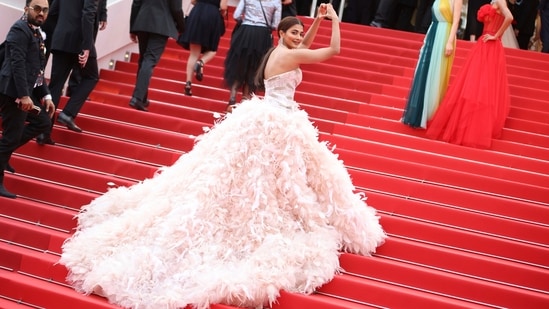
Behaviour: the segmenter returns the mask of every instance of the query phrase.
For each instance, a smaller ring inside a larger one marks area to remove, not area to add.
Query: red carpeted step
[[[316,93],[323,94],[336,94],[342,98],[358,100],[361,93],[380,93],[389,94],[397,96],[406,96],[408,92],[408,88],[383,84],[378,81],[359,80],[355,78],[350,78],[346,80],[342,77],[333,80],[334,69],[337,73],[339,67],[333,67],[331,73],[319,73],[312,71],[308,71],[304,72],[304,80],[300,85],[299,90],[307,92],[314,88]],[[155,77],[162,78],[168,81],[172,81],[176,80],[182,82],[184,81],[184,76],[182,76],[180,71],[169,68],[163,69],[159,67],[155,69]],[[201,84],[205,84],[211,86],[223,87],[222,72],[222,68],[218,68],[217,72],[208,72],[210,78],[204,80]],[[122,71],[133,74],[137,69],[137,64],[132,62],[119,62],[116,67],[117,71]],[[325,87],[318,89],[317,84],[323,84]],[[176,90],[180,91],[183,89],[180,85]],[[349,86],[353,91],[346,90]],[[156,86],[151,83],[152,88]],[[165,89],[171,88],[161,87]],[[193,94],[195,93],[193,87]]]
[[[68,271],[63,265],[59,264],[59,255],[55,255],[50,253],[34,251],[26,248],[12,245],[7,245],[0,243],[0,251],[7,251],[16,252],[21,255],[21,264],[15,271],[61,284],[65,284],[65,279],[67,275]]]
[[[549,196],[545,197],[543,196],[546,192],[546,187],[525,184],[511,180],[503,180],[497,177],[491,177],[478,175],[471,171],[460,171],[448,168],[442,168],[426,164],[415,163],[400,159],[394,159],[383,156],[371,155],[358,152],[341,149],[336,151],[348,167],[367,170],[374,170],[378,173],[389,175],[393,175],[415,181],[441,185],[453,188],[458,188],[471,191],[511,197],[521,200],[549,203]]]
[[[549,157],[548,150],[540,147],[534,147],[526,145],[521,145],[519,147],[515,144],[495,139],[493,142],[493,147],[489,150],[485,150],[445,143],[440,141],[431,140],[426,138],[410,138],[410,136],[391,132],[389,128],[401,128],[398,130],[408,130],[410,133],[418,131],[397,123],[389,122],[385,131],[366,127],[368,123],[357,126],[339,124],[335,124],[333,133],[339,135],[347,136],[359,139],[366,139],[374,141],[385,142],[389,139],[393,144],[425,151],[430,151],[462,158],[463,156],[477,160],[486,160],[491,163],[494,160],[503,166],[518,168],[540,172],[545,174],[549,173],[549,163],[544,158]],[[525,157],[533,160],[524,160]],[[374,121],[380,123],[379,119]]]
[[[532,291],[549,291],[547,278],[549,274],[545,268],[525,264],[520,261],[509,261],[497,257],[478,254],[455,248],[449,248],[444,245],[431,244],[393,235],[387,239],[386,243],[378,248],[374,258],[385,259],[391,261],[402,262],[412,265],[421,266],[428,269],[439,270],[454,274],[460,274],[465,277],[482,279],[491,282],[500,283],[517,287],[521,286]],[[364,269],[365,262],[360,260],[360,257],[343,255],[340,259],[341,265],[345,270],[356,269]]]
[[[549,175],[529,171],[523,168],[512,168],[512,166],[503,166],[495,164],[489,164],[487,161],[473,153],[468,158],[458,159],[451,154],[431,152],[424,149],[418,148],[380,143],[374,140],[366,139],[358,139],[340,135],[321,134],[319,140],[328,141],[338,149],[344,149],[352,151],[365,152],[368,154],[403,159],[409,162],[413,162],[423,164],[428,164],[439,167],[461,171],[470,171],[478,175],[482,175],[487,176],[494,175],[499,178],[539,186],[545,186],[549,181]],[[527,163],[534,169],[542,167],[544,165],[538,165],[536,161],[525,158],[519,158]],[[499,154],[501,161],[507,163],[511,158],[505,154]]]
[[[320,288],[319,293],[353,299],[369,304],[373,304],[385,308],[427,308],[431,307],[436,308],[484,308],[464,299],[452,299],[443,295],[437,295],[429,291],[423,291],[406,286],[402,286],[374,278],[358,277],[347,275],[338,275],[330,282]]]
[[[113,186],[128,186],[136,182],[111,175],[107,175],[96,173],[92,171],[77,168],[73,166],[57,165],[52,165],[29,158],[18,156],[14,156],[9,162],[13,162],[13,166],[17,166],[17,173],[23,175],[39,179],[46,179],[51,182],[62,185],[70,186],[92,192],[97,192],[102,193],[107,191],[107,189]]]
[[[386,215],[381,215],[381,221],[385,228],[393,235],[405,236],[410,239],[418,241],[440,245],[444,245],[449,247],[485,255],[492,256],[511,261],[520,261],[524,263],[549,269],[549,262],[546,258],[549,253],[549,248],[514,241],[497,237],[477,234],[473,232],[465,231],[434,224],[400,218]]]
[[[159,165],[171,165],[180,157],[181,151],[170,149],[166,149],[156,144],[155,145],[145,144],[134,140],[122,139],[107,135],[101,135],[84,133],[82,134],[75,133],[64,128],[55,127],[52,135],[56,142],[55,147],[65,147],[74,148],[78,150],[84,150],[90,153],[103,154],[112,157],[116,157],[133,162],[145,162],[149,164]],[[188,147],[192,147],[192,140],[188,140]],[[138,134],[141,129],[135,128],[134,133]],[[53,147],[47,144],[44,148]],[[40,150],[36,150],[39,155]]]
[[[214,118],[210,115],[203,114],[203,116],[210,116],[203,119],[195,120],[186,119],[172,115],[164,115],[151,112],[141,112],[129,107],[121,107],[94,102],[87,102],[81,112],[115,122],[119,122],[123,124],[131,124],[142,127],[196,136],[204,133],[204,128],[208,128],[212,126]]]
[[[486,213],[450,205],[443,205],[428,201],[414,200],[373,191],[366,191],[368,204],[372,206],[381,212],[386,214],[414,220],[421,220],[459,229],[473,231],[482,234],[491,235],[509,239],[515,241],[549,247],[549,239],[547,235],[546,227],[542,224],[535,222],[525,222],[512,218],[499,216],[497,213]]]
[[[529,290],[509,284],[502,284],[476,277],[468,277],[438,269],[430,269],[415,265],[385,259],[365,258],[348,254],[341,257],[345,273],[367,278],[375,278],[380,281],[393,283],[399,286],[413,287],[419,291],[429,291],[434,294],[449,296],[449,298],[470,300],[476,303],[491,304],[507,308],[517,308],[527,303],[534,308],[541,308],[545,304],[549,303],[549,294]],[[501,295],[509,295],[502,299]],[[356,282],[357,286],[362,282]],[[413,304],[408,304],[413,308]]]
[[[523,107],[513,107],[512,105],[509,116],[514,118],[527,120],[528,121],[532,121],[546,124],[549,123],[549,109],[546,111],[534,109]],[[520,102],[524,104],[524,101]]]
[[[81,206],[88,204],[97,194],[88,192],[70,187],[65,187],[42,180],[31,179],[16,175],[8,175],[5,176],[4,182],[4,186],[20,197],[17,198],[25,198],[42,202],[46,205],[50,205],[53,207],[58,207],[79,210]],[[2,203],[6,203],[10,208],[14,200],[2,198]]]
[[[533,156],[542,157],[549,154],[543,149],[538,149],[537,147],[549,148],[549,137],[546,135],[542,135],[533,133],[528,129],[533,129],[545,131],[549,128],[548,124],[517,122],[509,120],[503,130],[501,138],[496,139],[501,147],[505,147],[508,142],[519,143],[532,146],[530,150]],[[368,115],[351,114],[350,112],[347,118],[346,124],[353,126],[359,126],[363,127],[367,126],[381,129],[393,132],[403,132],[410,131],[409,127],[404,125],[397,119],[382,119]],[[414,130],[420,133],[420,136],[424,135],[425,130]],[[509,148],[510,152],[515,145],[514,144]]]
[[[151,103],[149,107],[150,112],[175,115],[179,114],[181,108],[198,110],[203,112],[207,111],[212,112],[219,112],[225,109],[227,102],[216,101],[211,99],[196,96],[188,97],[183,97],[182,93],[161,91],[152,88],[148,90]],[[102,79],[89,97],[94,101],[119,106],[127,106],[131,96],[130,92],[122,94],[105,89],[109,86],[115,86],[118,90],[123,89],[129,89],[127,84],[110,81]],[[155,103],[168,103],[159,105]]]
[[[423,201],[481,212],[481,213],[496,214],[503,217],[508,217],[527,222],[539,223],[545,225],[549,224],[549,209],[544,204],[538,203],[528,202],[516,199],[494,195],[478,193],[457,188],[448,187],[437,184],[424,183],[417,181],[404,181],[398,178],[374,173],[369,173],[351,169],[349,172],[353,179],[356,186],[363,191],[375,191],[408,199]]]
[[[511,134],[512,130],[518,130],[527,132],[528,136],[534,140],[533,143],[542,145],[547,141],[542,137],[549,135],[549,123],[544,123],[527,120],[519,119],[511,117],[508,117],[505,124],[505,128],[512,129],[506,131],[507,134]],[[522,133],[523,135],[523,132],[518,132],[514,134]],[[549,146],[549,143],[546,144]]]
[[[403,86],[409,86],[415,65],[405,66],[376,61],[363,56],[354,59],[354,63],[347,60],[349,57],[342,55],[333,59],[334,61],[327,62],[320,66],[303,64],[301,67],[304,72],[310,72],[328,74],[334,74],[334,69],[342,76],[350,76],[354,77],[358,80],[374,80],[381,82]],[[174,79],[183,81],[186,76],[182,71],[186,63],[186,54],[176,58],[165,57],[161,58],[155,70],[155,76],[163,72],[162,74],[170,74]],[[224,68],[223,62],[214,60],[208,64],[207,75],[220,77],[223,76]],[[116,69],[132,72],[137,68],[125,64],[126,62],[116,62]],[[131,57],[131,62],[137,63],[137,55]],[[178,59],[183,58],[184,60]]]
[[[150,113],[171,117],[178,119],[184,119],[210,124],[214,122],[217,111],[212,111],[205,109],[207,106],[200,106],[199,108],[195,108],[174,102],[158,101],[152,101],[148,108]],[[94,100],[87,102],[84,108],[89,112],[87,113],[106,118],[110,117],[108,113],[112,111],[111,107],[113,106],[123,108],[119,111],[126,113],[129,108],[127,102],[131,98],[106,92],[101,92],[101,100],[98,101]],[[119,116],[120,119],[134,119],[135,115],[132,113],[123,116]],[[115,100],[118,98],[123,98],[127,100]],[[127,115],[131,115],[131,117],[126,117]],[[100,93],[96,90],[96,94]],[[220,103],[218,107],[222,107]],[[226,103],[222,105],[225,107]]]
[[[10,271],[18,271],[21,266],[22,254],[17,251],[17,247],[13,245],[9,245],[3,242],[0,242],[0,257],[1,255],[0,264],[0,269],[4,269]]]
[[[169,78],[158,78],[155,75],[151,80],[149,91],[152,100],[164,101],[160,95],[167,95],[171,97],[177,95],[179,103],[182,103],[188,100],[195,100],[196,97],[205,97],[209,99],[227,102],[229,97],[229,90],[221,88],[222,82],[220,77],[214,77],[210,79],[205,79],[203,83],[193,83],[193,96],[191,97],[183,95],[184,83],[183,81],[179,81]],[[97,86],[99,91],[105,91],[109,88],[103,88],[101,84],[101,80],[114,81],[119,83],[123,80],[123,86],[116,89],[117,93],[131,96],[133,89],[133,83],[129,82],[136,75],[133,73],[122,71],[110,71],[104,70],[102,73],[102,78]],[[162,89],[164,92],[157,92],[156,96],[153,96],[151,91],[155,89]]]
[[[360,309],[379,308],[379,306],[359,302],[348,299],[339,298],[336,296],[329,296],[316,293],[310,295],[306,295],[297,293],[291,293],[284,291],[280,291],[280,296],[272,306],[271,309],[297,309],[304,308],[327,309]]]
[[[507,138],[512,141],[521,142],[526,144],[530,144],[536,146],[544,146],[549,145],[549,141],[547,137],[533,134],[517,132],[505,130],[502,138]],[[529,122],[519,121],[514,121],[513,119],[509,119],[507,123],[507,127],[513,128],[515,127],[524,131],[538,132],[545,133],[545,131],[549,130],[549,126],[545,124],[541,124]],[[349,115],[348,123],[353,124],[361,124],[365,122],[364,120],[369,118],[371,116],[361,115]]]
[[[42,203],[21,198],[0,202],[0,215],[11,218],[16,218],[36,225],[68,232],[72,230],[75,227],[74,216],[78,213],[74,210],[66,209],[44,204]]]
[[[36,249],[36,250],[45,251],[60,252],[61,245],[69,235],[67,232],[63,232],[29,224],[13,220],[0,217],[0,237],[3,241],[10,242]]]
[[[512,74],[516,76],[521,76],[525,77],[530,80],[533,79],[538,79],[541,81],[549,81],[549,72],[542,67],[539,63],[536,63],[536,66],[532,68],[522,66],[522,62],[524,58],[517,62],[519,63],[510,66],[509,64],[507,67],[508,74]],[[542,54],[540,53],[528,53],[529,58],[530,57],[537,54]]]
[[[172,105],[182,106],[184,108],[194,108],[199,109],[200,116],[190,115],[184,114],[185,118],[196,120],[206,121],[205,118],[194,118],[206,116],[206,114],[208,119],[213,119],[210,112],[224,112],[226,105],[226,99],[221,102],[216,102],[217,99],[198,97],[199,96],[186,97],[180,94],[152,89],[149,93],[151,100],[160,101],[159,103],[169,103],[167,104],[151,104],[150,111],[156,113],[170,115],[175,115],[176,108]],[[94,101],[103,102],[106,100],[117,100],[106,103],[123,106],[126,105],[131,93],[131,85],[110,81],[110,79],[116,79],[118,72],[108,71],[102,71],[108,80],[102,79],[99,83],[91,96]],[[360,102],[344,100],[340,98],[310,93],[298,92],[295,97],[305,109],[309,106],[318,106],[333,109],[338,114],[337,110],[348,111],[358,111],[362,104]],[[372,113],[382,115],[385,113],[391,113],[390,109],[380,106],[380,110]],[[167,87],[173,87],[173,82],[167,81],[161,81]],[[177,113],[184,112],[177,109]],[[118,94],[122,91],[122,95]]]
[[[133,149],[127,149],[126,157],[122,158],[114,155],[109,155],[108,149],[101,153],[69,148],[59,144],[57,146],[41,146],[31,142],[18,149],[16,153],[12,156],[12,160],[19,156],[32,157],[45,163],[77,167],[81,169],[88,170],[124,179],[137,181],[145,178],[152,177],[158,169],[159,165],[153,165],[147,162],[138,162],[131,158]]]
[[[30,309],[37,308],[30,305],[24,304],[16,300],[11,300],[6,298],[2,298],[2,295],[0,291],[0,308],[5,309]]]
[[[67,305],[82,309],[119,308],[120,307],[109,304],[105,299],[94,295],[87,296],[79,293],[70,288],[32,277],[23,274],[13,273],[0,269],[0,295],[35,307],[46,308],[67,308]]]
[[[139,113],[144,119],[140,125],[119,122],[108,119],[97,118],[84,114],[80,114],[77,121],[78,125],[85,131],[82,133],[76,133],[72,132],[71,140],[66,142],[71,144],[83,136],[90,134],[96,134],[126,140],[170,150],[180,151],[184,149],[190,149],[194,143],[192,135],[196,136],[203,133],[203,124],[197,122],[181,120],[178,130],[185,132],[185,134],[163,130],[153,129],[142,125],[148,124],[153,125],[162,118],[153,114],[147,115],[143,112],[134,110],[133,113]]]
[[[215,120],[213,112],[189,108],[173,104],[166,104],[160,101],[158,105],[153,103],[148,113],[137,114],[133,108],[101,103],[92,101],[88,101],[83,107],[82,112],[91,115],[117,121],[121,121],[154,128],[184,133],[187,126],[185,125],[187,121],[192,121],[198,123],[203,127],[211,127]]]

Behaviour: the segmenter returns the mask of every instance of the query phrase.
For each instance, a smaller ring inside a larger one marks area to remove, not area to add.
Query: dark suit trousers
[[[145,32],[140,32],[136,35],[138,36],[139,52],[138,69],[135,87],[132,96],[133,97],[143,102],[147,101],[148,94],[148,90],[153,71],[163,53],[167,43],[168,37],[157,34]]]
[[[387,28],[391,27],[393,23],[393,18],[394,12],[398,3],[398,0],[381,0],[378,5],[374,19],[375,22],[379,23],[382,27]]]
[[[80,83],[75,87],[71,89],[71,95],[66,105],[63,109],[63,113],[74,118],[77,116],[80,110],[97,83],[99,78],[97,59],[90,56],[84,68],[78,68],[78,55],[76,54],[57,51],[52,52],[52,65],[51,78],[49,86],[53,101],[57,108],[65,83],[74,67],[78,69],[81,77]]]
[[[4,169],[8,163],[11,156],[15,150],[29,141],[33,138],[50,128],[51,122],[49,115],[45,112],[45,108],[41,106],[42,110],[37,116],[23,111],[18,107],[13,98],[0,94],[0,108],[2,119],[2,137],[0,140],[0,184],[3,183]],[[38,105],[36,101],[34,105]]]

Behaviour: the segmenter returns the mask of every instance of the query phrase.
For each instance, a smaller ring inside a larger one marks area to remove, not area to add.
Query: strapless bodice
[[[271,77],[265,80],[265,100],[286,108],[291,109],[297,108],[298,106],[294,99],[295,90],[302,80],[302,72],[298,67],[297,69],[279,74]]]

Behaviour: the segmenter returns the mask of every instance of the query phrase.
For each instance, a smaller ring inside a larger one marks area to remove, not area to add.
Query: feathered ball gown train
[[[363,195],[357,194],[345,167],[324,143],[319,142],[317,131],[293,99],[295,88],[301,80],[301,71],[297,69],[266,80],[266,93],[263,99],[257,97],[243,103],[232,113],[199,138],[192,151],[181,156],[175,164],[162,170],[158,175],[132,186],[113,189],[91,202],[78,217],[78,228],[74,235],[64,243],[61,261],[69,270],[68,281],[79,291],[85,293],[100,293],[113,303],[130,308],[182,308],[189,305],[204,309],[215,302],[245,307],[262,307],[275,301],[281,290],[308,294],[330,280],[340,269],[338,258],[341,250],[366,255],[373,253],[386,237],[374,209],[366,205]]]

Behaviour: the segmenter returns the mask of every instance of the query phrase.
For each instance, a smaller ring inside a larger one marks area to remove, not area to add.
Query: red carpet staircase
[[[342,54],[320,65],[303,66],[304,78],[296,97],[321,131],[320,138],[336,145],[336,151],[347,165],[357,187],[368,195],[368,203],[377,208],[389,238],[372,258],[343,253],[340,259],[344,272],[312,295],[299,295],[283,292],[275,308],[549,308],[549,73],[546,69],[549,55],[506,49],[513,106],[502,139],[494,141],[492,150],[471,149],[426,139],[423,131],[410,129],[399,122],[423,36],[419,35],[347,24],[343,24]],[[229,93],[222,85],[223,62],[229,43],[228,33],[222,39],[218,56],[206,66],[204,82],[194,82],[193,97],[183,96],[184,75],[187,53],[171,41],[154,75],[150,92],[150,113],[139,112],[128,107],[136,70],[136,54],[127,62],[117,62],[115,70],[102,70],[101,79],[76,121],[86,132],[78,134],[56,124],[53,135],[58,145],[41,147],[32,141],[16,152],[11,161],[18,173],[6,175],[6,186],[19,195],[16,200],[0,199],[0,308],[116,308],[101,297],[80,295],[65,284],[66,269],[57,264],[61,245],[75,227],[73,217],[80,207],[113,186],[126,186],[153,175],[159,166],[172,164],[180,154],[192,148],[193,138],[213,123],[215,114],[224,112]],[[459,68],[472,44],[460,41],[454,68]],[[329,23],[324,22],[315,47],[329,43]],[[232,307],[213,304],[212,309]]]

